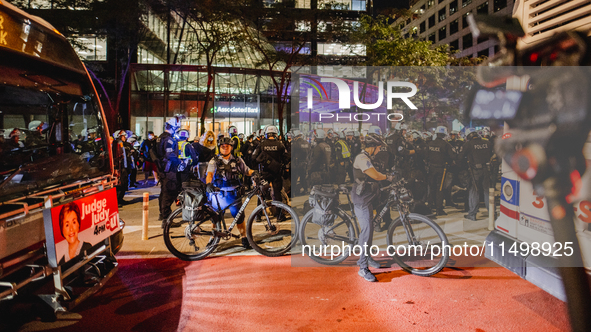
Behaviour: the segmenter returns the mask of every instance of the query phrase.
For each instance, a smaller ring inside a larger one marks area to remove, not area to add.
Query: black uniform
[[[308,164],[308,173],[309,175],[308,179],[310,184],[328,184],[330,181],[330,174],[329,167],[331,160],[332,150],[330,146],[321,139],[316,139],[317,144],[312,150],[309,163]]]
[[[483,192],[485,204],[488,210],[488,192],[490,177],[488,167],[492,154],[491,145],[489,141],[478,137],[467,141],[463,146],[459,161],[467,160],[471,179],[470,178],[469,195],[469,203],[470,209],[468,213],[468,218],[475,218],[478,211],[479,199],[479,192]]]
[[[351,157],[350,148],[344,140],[340,139],[335,142],[334,147],[335,164],[332,176],[333,183],[338,184],[344,184],[346,179],[347,174],[347,170],[351,163]]]
[[[172,211],[171,209],[171,205],[174,201],[182,189],[182,185],[177,176],[179,162],[178,144],[177,140],[169,133],[165,131],[158,139],[157,144],[157,153],[159,158],[158,162],[159,170],[159,179],[161,179],[161,192],[159,198],[160,215],[158,219],[166,220]]]
[[[429,182],[430,202],[430,206],[435,206],[438,214],[443,214],[443,194],[440,189],[444,173],[447,167],[452,165],[454,158],[454,156],[451,145],[440,137],[436,137],[438,138],[428,143],[427,158],[429,165]]]
[[[273,200],[282,201],[281,193],[283,186],[282,172],[283,168],[289,161],[286,149],[282,142],[276,139],[266,139],[258,146],[253,154],[253,159],[261,166],[261,176],[273,185]]]
[[[307,178],[307,169],[308,159],[310,152],[310,145],[307,141],[300,137],[297,137],[292,143],[291,159],[292,163],[292,172],[293,185],[295,188],[295,192],[299,194],[300,187],[301,189],[302,187],[305,193],[308,187]]]

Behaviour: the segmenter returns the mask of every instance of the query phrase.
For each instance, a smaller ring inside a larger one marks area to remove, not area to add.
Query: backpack
[[[334,186],[332,185],[314,185],[309,196],[309,204],[313,210],[312,221],[314,223],[323,226],[331,226],[334,222],[337,216],[336,211],[339,205],[339,195]]]
[[[207,202],[207,197],[205,187],[202,185],[197,185],[199,186],[185,188],[182,194],[182,219],[186,221],[196,221],[198,218],[198,213],[200,212],[200,208]]]

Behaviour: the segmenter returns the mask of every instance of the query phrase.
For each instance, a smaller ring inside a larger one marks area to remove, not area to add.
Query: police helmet
[[[404,122],[400,121],[402,122],[398,122],[395,126],[395,130],[408,130],[408,124],[407,126]]]
[[[483,127],[481,130],[481,136],[486,137],[490,136],[490,128],[488,127]]]
[[[244,139],[244,135],[245,134],[242,133],[238,134],[239,139]]]
[[[354,132],[354,136],[356,137],[360,137],[360,132],[356,130]]]
[[[137,136],[134,134],[132,135],[131,135],[127,141],[129,143],[133,145],[137,140]]]
[[[318,139],[324,139],[326,138],[326,134],[324,130],[322,129],[316,129],[314,133],[315,133],[315,137]]]
[[[298,130],[294,130],[293,135],[296,138],[300,136],[304,136],[303,135],[302,131]]]
[[[347,130],[346,132],[345,130],[345,135],[348,136],[355,136],[355,132],[352,130]]]
[[[233,142],[231,138],[227,137],[223,137],[218,140],[218,146],[221,147],[223,145],[228,145],[233,146]]]
[[[263,136],[264,130],[263,129],[259,129],[258,133],[258,137],[263,137],[264,135]]]
[[[345,135],[344,132],[340,131],[342,132],[338,132],[338,135],[340,139],[345,139]]]
[[[288,139],[293,137],[293,134],[289,132],[287,133],[285,134],[287,135],[285,135],[287,139]]]
[[[452,135],[459,135],[459,131],[455,130],[453,130],[449,133]]]
[[[471,128],[467,128],[466,127],[465,132],[466,137],[470,139],[477,136],[478,134],[476,130],[477,129]]]
[[[365,143],[367,147],[385,145],[385,143],[382,137],[382,133],[381,129],[377,126],[371,126],[368,131],[368,133],[365,138]]]
[[[415,130],[411,133],[413,139],[417,139],[422,138],[422,134],[419,131]]]
[[[131,138],[134,134],[131,130],[126,130],[126,136],[127,138]]]
[[[10,138],[11,138],[15,136],[18,137],[21,135],[21,131],[17,128],[15,128],[10,132],[9,137]]]
[[[238,131],[237,127],[233,126],[230,126],[228,129],[228,134],[231,136],[238,135]]]
[[[440,134],[447,135],[448,131],[447,133],[447,128],[444,126],[438,126],[435,131],[436,134]]]
[[[166,121],[166,128],[174,130],[176,132],[177,129],[180,128],[181,124],[180,120],[181,116],[176,116],[171,118]]]
[[[268,138],[271,136],[269,135],[273,135],[276,137],[278,134],[279,133],[277,127],[273,125],[270,125],[265,128],[265,137]]]
[[[48,126],[45,122],[38,120],[33,120],[35,121],[31,121],[28,126],[29,130],[32,131],[42,129],[40,130],[45,130],[49,127]]]
[[[185,129],[180,129],[182,130],[178,130],[176,134],[178,138],[178,139],[182,140],[186,140],[188,139],[190,135],[189,131]]]
[[[125,136],[127,139],[127,134],[125,130],[119,130],[115,132],[113,136],[114,136],[115,139],[119,139],[121,136]]]

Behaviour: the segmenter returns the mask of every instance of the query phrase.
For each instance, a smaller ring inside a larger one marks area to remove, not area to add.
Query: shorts
[[[143,167],[143,171],[146,172],[158,172],[158,171],[157,167],[155,163],[150,161],[145,161]]]

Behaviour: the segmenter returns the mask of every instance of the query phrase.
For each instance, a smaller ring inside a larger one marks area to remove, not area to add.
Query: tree
[[[178,1],[172,9],[182,17],[189,29],[193,31],[194,40],[189,41],[187,48],[188,53],[195,53],[199,59],[203,58],[205,62],[207,77],[204,106],[200,116],[201,134],[205,133],[205,121],[207,113],[212,111],[214,96],[215,77],[214,66],[217,59],[223,52],[225,56],[230,56],[240,51],[241,47],[239,22],[233,9],[235,5],[233,1],[221,0],[200,0],[196,1]]]

